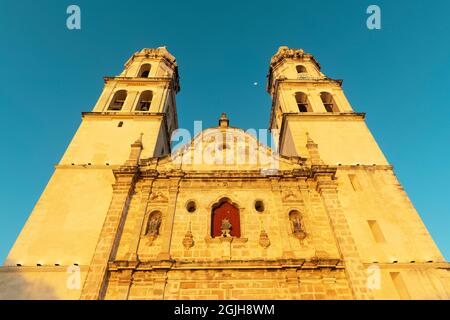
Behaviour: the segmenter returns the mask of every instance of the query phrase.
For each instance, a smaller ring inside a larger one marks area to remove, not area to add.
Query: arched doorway
[[[223,224],[228,220],[231,225],[229,233],[232,237],[241,237],[239,211],[238,207],[234,205],[227,199],[222,199],[217,205],[213,206],[212,212],[211,235],[213,237],[221,237],[223,233],[222,228]]]

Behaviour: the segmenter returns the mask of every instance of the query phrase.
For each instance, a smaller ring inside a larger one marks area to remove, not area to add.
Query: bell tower
[[[163,155],[170,152],[170,138],[172,131],[178,127],[175,97],[176,93],[180,90],[178,74],[178,68],[175,59],[164,46],[154,49],[144,49],[132,56],[125,64],[123,72],[117,77],[104,77],[105,86],[92,112],[84,112],[82,123],[62,159],[61,164],[98,164],[121,165],[128,158],[129,146],[142,132],[143,157],[151,157]]]
[[[430,235],[394,172],[393,167],[389,164],[365,123],[365,114],[354,111],[347,99],[342,88],[342,80],[331,79],[321,72],[321,66],[314,57],[300,49],[293,49],[282,45],[271,59],[270,64],[267,89],[272,98],[270,130],[279,129],[279,150],[282,155],[308,157],[312,166],[327,166],[336,168],[336,175],[330,179],[328,188],[334,192],[333,201],[340,207],[341,217],[333,227],[336,238],[342,240],[342,257],[351,261],[356,255],[346,253],[347,244],[353,242],[359,256],[364,267],[379,270],[383,289],[373,291],[376,300],[388,296],[401,299],[408,298],[411,292],[423,292],[424,296],[435,298],[436,294],[431,289],[426,292],[416,284],[422,268],[437,270],[445,264],[445,260]],[[427,286],[432,286],[435,280],[428,276],[423,279]],[[438,289],[440,297],[445,298],[445,290],[440,283]],[[329,211],[330,218],[334,215],[335,211]],[[326,194],[321,190],[322,197],[326,199]],[[348,224],[348,229],[342,227]]]
[[[306,155],[307,131],[320,147],[322,160],[331,165],[345,164],[349,165],[356,164],[388,164],[385,158],[365,124],[365,114],[354,112],[345,95],[342,88],[342,80],[336,80],[329,78],[321,72],[321,66],[312,55],[305,52],[301,49],[294,49],[282,46],[272,58],[270,64],[267,90],[272,97],[272,108],[270,122],[270,129],[280,129],[280,139],[279,143],[280,153],[286,155]]]
[[[125,63],[124,70],[117,76],[104,78],[105,84],[102,92],[91,112],[82,112],[82,121],[60,162],[56,165],[52,176],[10,252],[5,262],[6,267],[26,268],[30,273],[23,273],[25,278],[37,271],[48,271],[39,274],[43,283],[48,279],[59,277],[64,281],[66,266],[76,265],[80,267],[83,281],[86,268],[90,263],[111,201],[115,179],[113,171],[124,164],[130,157],[130,146],[139,144],[142,158],[158,157],[170,153],[170,135],[178,127],[175,97],[180,89],[178,71],[176,60],[164,46],[158,48],[146,48],[136,53]],[[77,297],[78,292],[69,290],[62,295]]]

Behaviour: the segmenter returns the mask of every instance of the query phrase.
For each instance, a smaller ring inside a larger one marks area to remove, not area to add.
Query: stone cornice
[[[180,175],[174,175],[174,172],[170,171],[160,170],[153,168],[149,168],[141,167],[141,176],[154,178],[155,177],[163,179],[179,176],[183,179],[210,179],[212,178],[220,180],[231,180],[262,179],[266,179],[272,177],[277,177],[282,179],[297,178],[307,178],[312,177],[312,172],[309,168],[289,170],[277,170],[269,174],[262,173],[261,170],[206,170],[196,171],[192,170],[180,171]]]
[[[325,112],[321,113],[315,112],[306,112],[304,113],[284,113],[283,116],[284,118],[291,117],[297,117],[302,119],[313,120],[327,120],[331,119],[336,120],[365,120],[366,113],[352,112]]]
[[[135,112],[110,111],[109,111],[105,111],[101,112],[82,112],[82,118],[93,118],[100,117],[102,118],[121,119],[140,118],[145,117],[158,118],[158,119],[167,117],[165,113],[157,112],[147,112],[143,111],[139,112],[135,111]]]
[[[104,78],[104,82],[107,83],[110,81],[118,81],[128,83],[134,83],[132,84],[143,82],[141,83],[147,84],[153,82],[168,82],[172,81],[172,77],[152,77],[148,78],[134,77],[111,76],[105,76]]]
[[[387,165],[367,164],[354,164],[348,165],[342,164],[338,164],[337,166],[338,170],[393,170],[393,166],[391,165]]]
[[[57,164],[53,167],[56,169],[104,169],[112,170],[117,169],[121,167],[121,165],[116,165],[96,164],[90,164],[92,165],[86,164]]]
[[[441,262],[433,262],[419,261],[413,262],[415,263],[409,262],[397,262],[399,263],[385,262],[369,263],[367,262],[363,263],[365,267],[372,266],[377,266],[381,269],[406,269],[404,268],[411,269],[444,269],[450,271],[450,262],[443,261]]]
[[[138,166],[127,166],[123,165],[118,168],[113,170],[113,172],[115,176],[122,175],[135,175],[139,173],[140,171]]]
[[[320,165],[313,165],[311,168],[311,177],[315,179],[320,176],[328,176],[334,179],[337,171],[337,167],[336,166]]]
[[[167,260],[131,261],[114,261],[109,263],[109,271],[133,270],[136,271],[149,271],[165,269],[168,270],[213,270],[218,269],[222,270],[226,269],[239,270],[270,269],[319,269],[323,268],[332,269],[343,269],[344,267],[341,260],[337,258],[335,259],[313,259],[309,260],[301,259],[258,260],[224,260],[220,261],[216,260],[206,261],[187,261]]]
[[[72,265],[64,265],[56,266],[48,265],[44,265],[42,266],[1,266],[0,269],[0,273],[4,272],[5,273],[16,273],[27,272],[25,273],[32,272],[67,272],[67,268],[71,266]],[[86,265],[81,265],[80,267],[79,265],[80,271],[84,272],[88,270],[90,266]]]
[[[135,85],[139,86],[140,85],[144,86],[153,83],[168,83],[170,89],[174,89],[176,92],[180,92],[180,86],[177,78],[167,77],[158,77],[144,78],[136,77],[104,76],[104,83],[107,84],[113,81],[122,83],[126,84]]]
[[[337,85],[341,87],[343,83],[343,79],[334,79],[326,77],[322,78],[317,77],[313,78],[308,78],[304,77],[306,78],[300,78],[292,79],[282,78],[276,79],[274,80],[275,90],[277,90],[280,85],[283,84],[307,83],[328,83],[326,84],[332,83]]]

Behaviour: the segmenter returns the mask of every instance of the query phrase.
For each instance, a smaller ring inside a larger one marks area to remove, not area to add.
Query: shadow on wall
[[[0,300],[52,300],[69,299],[67,300],[79,299],[80,294],[81,280],[81,272],[79,266],[16,266],[10,261],[6,261],[4,267],[0,267]]]

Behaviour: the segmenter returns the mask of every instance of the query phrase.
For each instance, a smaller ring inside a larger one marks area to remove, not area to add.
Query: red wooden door
[[[212,220],[212,237],[218,237],[222,235],[221,228],[223,219],[228,219],[232,225],[230,233],[232,237],[240,237],[240,223],[239,212],[238,208],[227,202],[223,202],[222,204],[213,210]]]

